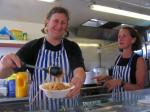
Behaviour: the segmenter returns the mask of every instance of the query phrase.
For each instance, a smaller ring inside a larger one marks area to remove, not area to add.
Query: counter
[[[29,110],[28,105],[28,97],[21,98],[7,97],[0,97],[0,112],[19,112],[28,111]]]
[[[99,96],[98,95],[92,98],[88,97],[82,101],[84,110],[86,112],[150,112],[150,89],[142,89],[144,90],[140,90],[134,91],[126,92],[114,94],[103,94]]]
[[[0,97],[0,105],[2,103],[15,102],[23,102],[21,101],[25,102],[28,102],[28,97],[19,98],[11,97]]]
[[[150,112],[150,89],[142,89],[144,90],[133,91],[120,93],[114,94],[107,93],[109,94],[107,94],[93,95],[81,98],[81,103],[80,107],[70,108],[65,108],[61,109],[61,112]],[[2,101],[1,100],[0,107],[0,112],[4,112],[2,111],[9,112],[29,112],[27,99],[26,98],[24,99],[12,102],[6,101],[2,103]],[[48,110],[42,111],[44,110],[38,110],[35,112],[49,112]],[[142,100],[144,101],[144,99],[149,102],[141,102]]]

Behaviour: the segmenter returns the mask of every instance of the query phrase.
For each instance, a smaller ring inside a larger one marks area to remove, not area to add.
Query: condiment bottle
[[[28,73],[26,72],[17,72],[16,75],[16,98],[20,98],[28,96]]]

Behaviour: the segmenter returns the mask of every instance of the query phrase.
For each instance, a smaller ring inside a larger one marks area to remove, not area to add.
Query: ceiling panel
[[[70,14],[71,18],[70,23],[70,27],[77,27],[79,26],[86,21],[91,19],[94,18],[100,19],[108,21],[120,22],[121,23],[137,25],[142,26],[148,26],[150,25],[150,21],[146,21],[138,19],[129,18],[127,17],[110,14],[99,12],[94,11],[90,10],[89,5],[91,0],[58,0],[57,2],[53,3],[48,3],[40,2],[37,0],[0,0],[0,11],[1,9],[0,15],[0,19],[15,20],[22,21],[35,22],[40,23],[44,23],[45,16],[52,7],[57,5],[58,6],[63,6],[69,9]],[[128,0],[124,0],[127,2],[132,3],[132,4],[129,4],[121,2],[117,0],[97,0],[96,2],[100,4],[101,4],[114,7],[118,7],[122,9],[127,9],[133,11],[139,12],[140,13],[144,13],[148,15],[150,15],[150,9],[148,4],[150,4],[150,0]],[[144,8],[137,6],[134,5],[133,2],[141,6],[143,6],[145,3],[147,8]],[[142,1],[142,3],[139,3],[139,1],[141,2]]]

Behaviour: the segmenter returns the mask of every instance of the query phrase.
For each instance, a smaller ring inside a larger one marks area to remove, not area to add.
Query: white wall
[[[98,48],[94,47],[81,47],[82,53],[84,59],[84,63],[85,65],[86,71],[92,70],[93,68],[97,68],[98,67],[99,69],[100,65],[100,61],[98,53]]]
[[[7,54],[12,53],[16,53],[17,52],[19,48],[12,47],[14,48],[8,47],[0,47],[0,57]]]
[[[107,67],[108,68],[112,66],[112,64],[113,66],[116,59],[119,54],[119,52],[118,48],[117,43],[114,43],[103,47],[102,46],[101,53],[101,66],[103,67]]]
[[[69,39],[72,40],[78,43],[87,44],[86,46],[83,46],[79,44],[79,45],[81,49],[84,60],[85,65],[86,69],[86,71],[92,70],[94,68],[99,68],[100,66],[101,61],[100,63],[99,48],[100,46],[104,46],[110,43],[109,41],[106,41],[98,39],[87,39],[80,37],[75,37],[77,38],[73,38]],[[93,46],[90,44],[100,45],[99,47],[95,46]],[[107,57],[105,57],[106,59],[107,61]]]
[[[22,30],[23,32],[27,32],[28,34],[28,39],[31,40],[37,38],[39,38],[44,35],[42,34],[41,29],[42,29],[44,25],[42,24],[27,22],[16,21],[4,20],[0,20],[0,29],[4,27],[5,25],[9,30],[14,29]]]

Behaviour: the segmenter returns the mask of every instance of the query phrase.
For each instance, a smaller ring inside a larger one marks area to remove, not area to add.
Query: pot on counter
[[[84,84],[84,85],[89,84],[96,84],[96,80],[92,79],[93,77],[101,75],[107,75],[108,73],[108,69],[106,68],[93,68],[91,71],[87,72],[86,73],[86,78]]]
[[[91,78],[97,75],[93,72],[91,70],[90,72],[86,72],[86,78],[84,84],[84,85],[91,84],[96,84],[96,80],[94,80]]]
[[[95,73],[96,74],[98,75],[96,76],[101,75],[108,75],[108,69],[106,68],[93,68],[91,71]]]

